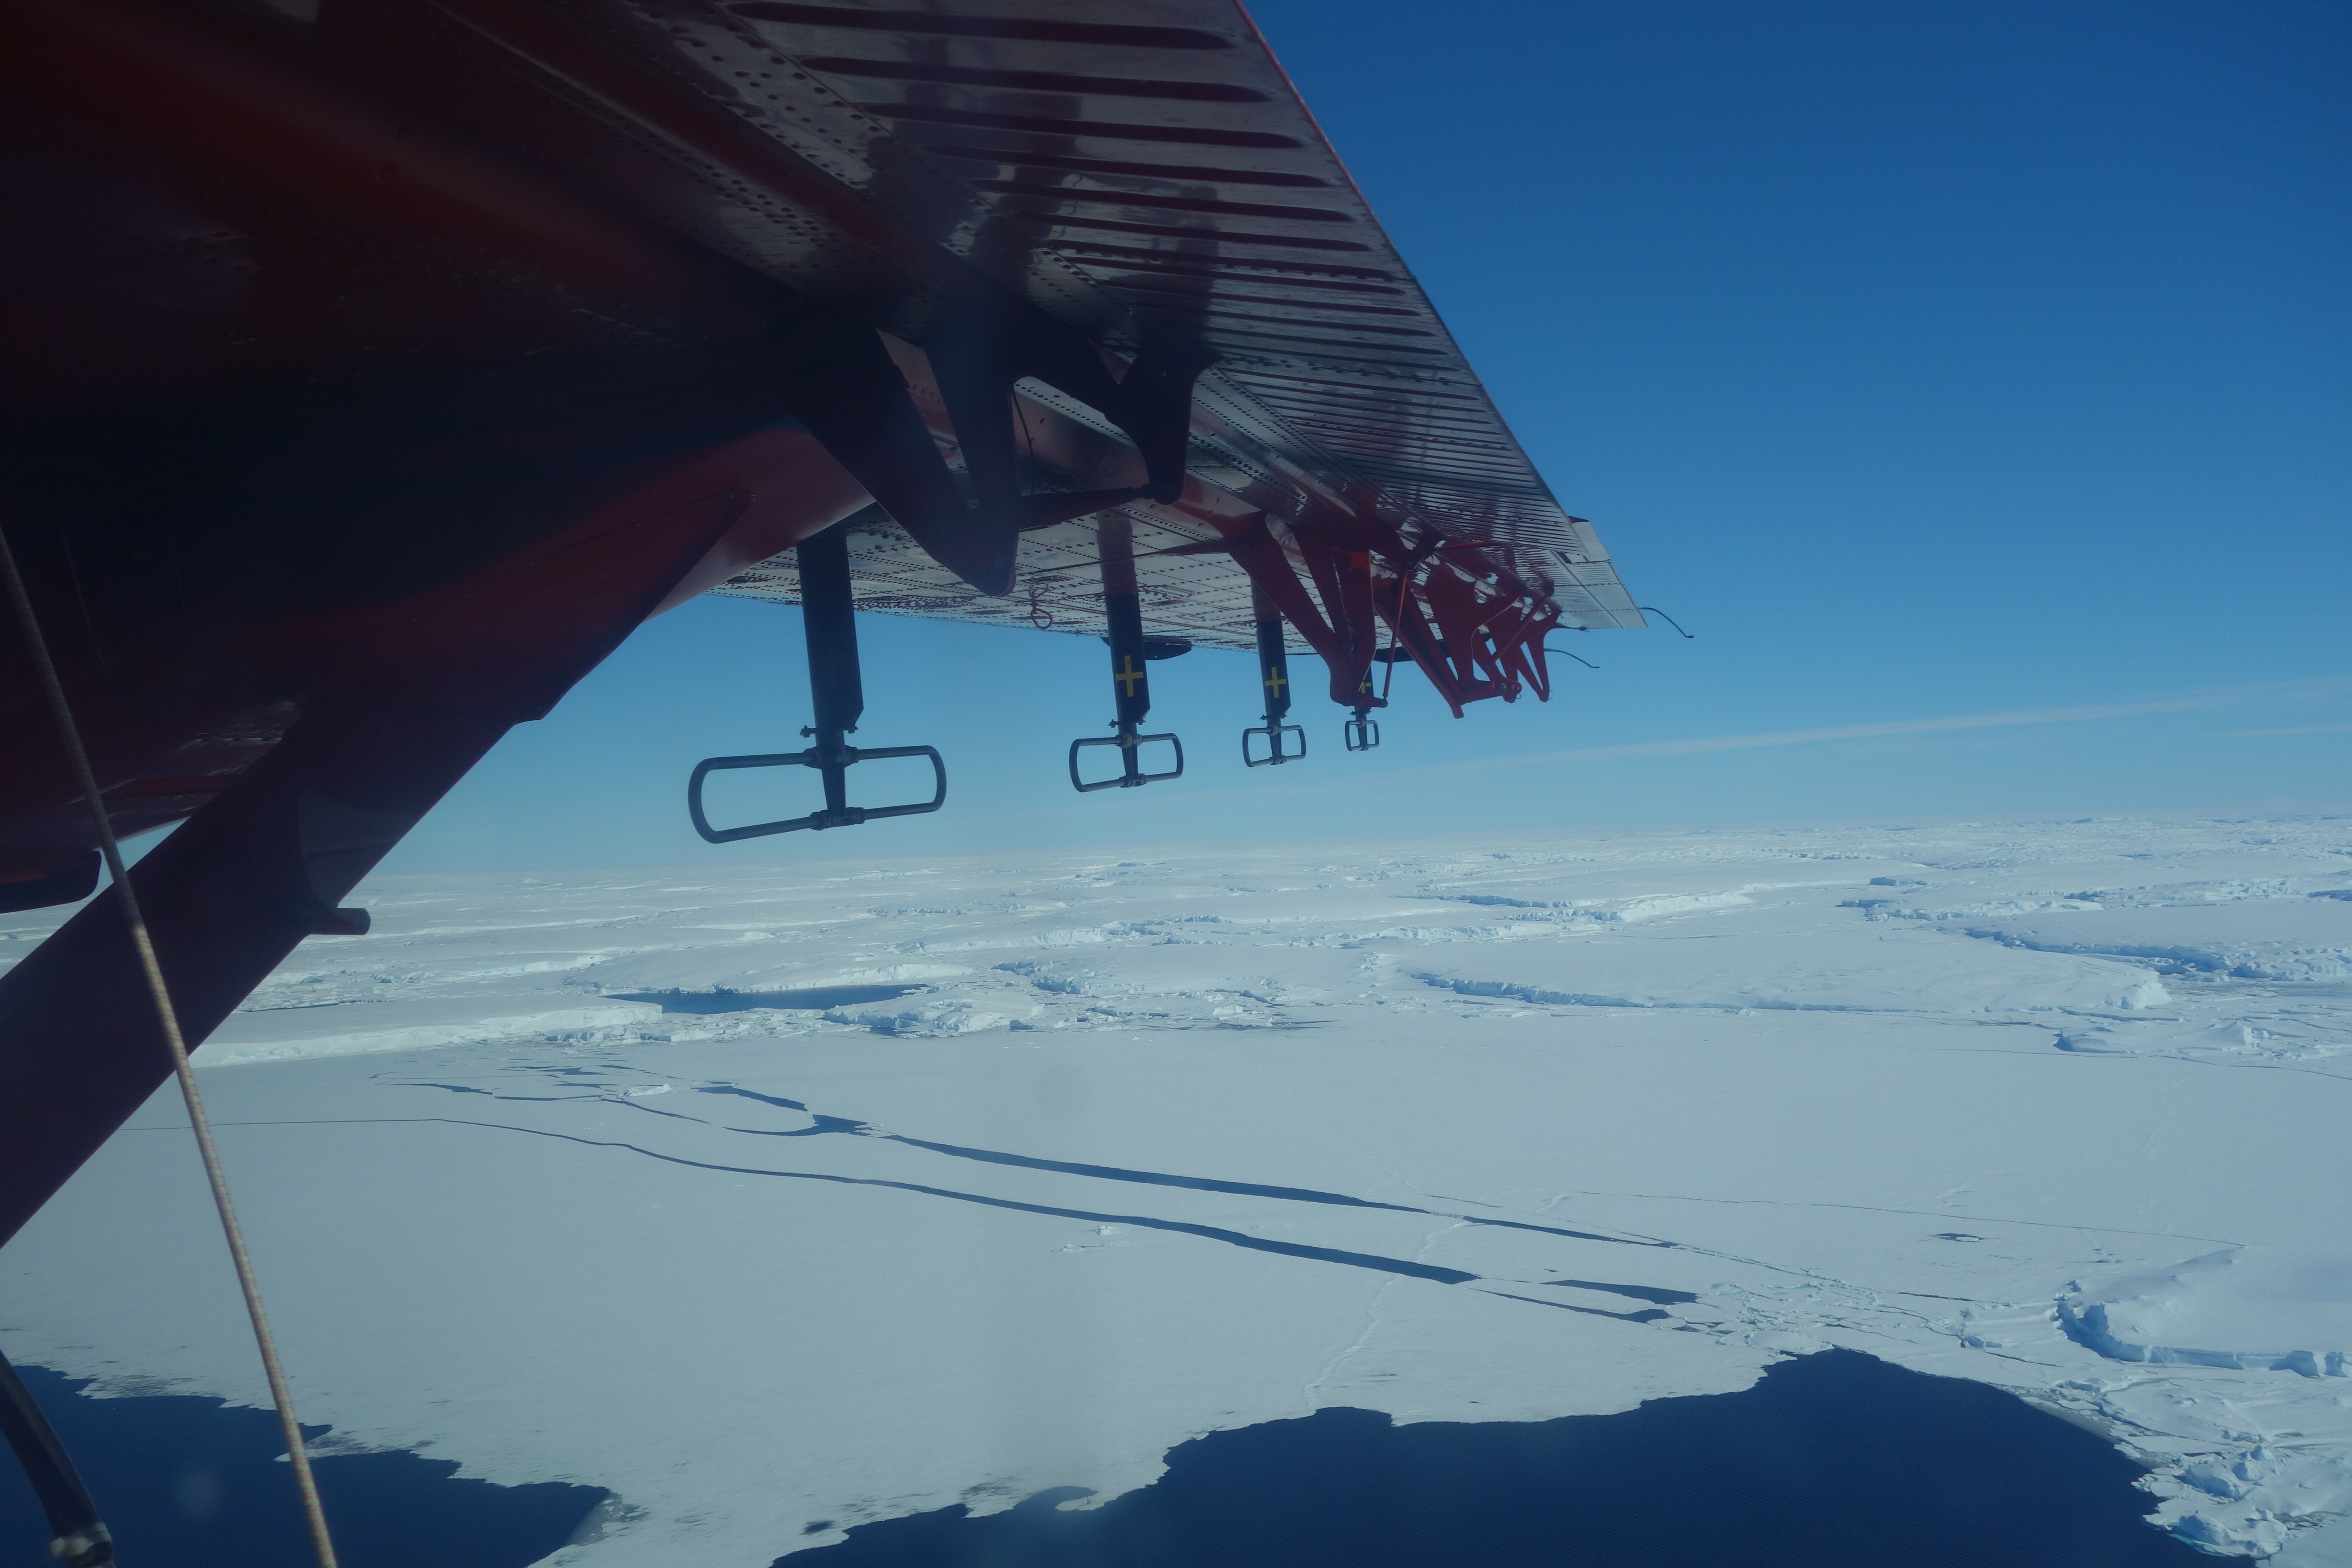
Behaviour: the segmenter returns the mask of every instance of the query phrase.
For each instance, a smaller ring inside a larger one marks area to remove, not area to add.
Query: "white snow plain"
[[[2152,1465],[2150,1510],[2206,1550],[2304,1565],[2352,1563],[2352,818],[1662,833],[1366,846],[720,866],[670,872],[378,879],[361,890],[376,933],[308,942],[197,1057],[302,1411],[346,1447],[421,1449],[496,1482],[581,1481],[618,1494],[559,1563],[761,1564],[859,1522],[964,1501],[983,1512],[1055,1485],[1114,1495],[1152,1480],[1169,1447],[1201,1434],[1344,1404],[1413,1420],[1539,1419],[1747,1386],[1772,1359],[1834,1345],[1999,1385],[2091,1426]],[[124,1394],[173,1391],[267,1403],[179,1107],[167,1088],[0,1257],[0,1322],[10,1353]],[[816,1011],[666,1012],[636,993],[896,984],[905,996]],[[0,954],[22,954],[51,921],[15,916]]]

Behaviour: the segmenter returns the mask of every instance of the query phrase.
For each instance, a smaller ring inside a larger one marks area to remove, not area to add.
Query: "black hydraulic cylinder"
[[[1130,737],[1139,730],[1150,708],[1150,701],[1139,588],[1134,567],[1131,524],[1126,517],[1115,513],[1105,516],[1097,526],[1118,731]]]
[[[839,744],[845,734],[856,730],[863,710],[862,687],[845,531],[837,524],[796,545],[815,731],[821,743]]]
[[[819,757],[838,758],[864,710],[845,529],[836,524],[796,545],[811,694],[814,721],[811,730]],[[835,766],[820,765],[827,811],[835,815],[846,810],[845,757]]]
[[[1145,735],[1139,732],[1150,707],[1146,650],[1130,522],[1124,515],[1114,512],[1104,514],[1096,524],[1117,717],[1113,735],[1073,741],[1067,757],[1072,785],[1083,794],[1108,788],[1127,788],[1181,776],[1183,766],[1181,742],[1173,734]],[[1118,776],[1087,783],[1079,773],[1079,758],[1087,748],[1115,747],[1121,763]],[[1172,770],[1146,772],[1137,753],[1144,742],[1168,742],[1175,752]],[[1181,652],[1190,644],[1175,643],[1167,651]]]
[[[1265,693],[1265,722],[1270,727],[1280,726],[1291,705],[1283,620],[1279,616],[1259,619],[1255,623],[1262,686]]]
[[[1241,749],[1245,765],[1252,768],[1277,765],[1304,758],[1306,742],[1303,729],[1284,722],[1291,705],[1284,618],[1273,600],[1260,588],[1253,587],[1252,598],[1261,691],[1265,703],[1262,727],[1244,730]],[[1264,737],[1265,755],[1258,755],[1253,742],[1255,737]]]
[[[1139,731],[1150,710],[1150,702],[1139,594],[1132,592],[1106,594],[1105,598],[1118,724],[1125,732]]]

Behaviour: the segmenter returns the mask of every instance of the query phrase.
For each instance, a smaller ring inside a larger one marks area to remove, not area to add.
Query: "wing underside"
[[[1230,0],[1161,0],[1106,10],[1043,0],[950,0],[917,10],[746,0],[667,17],[678,68],[726,100],[742,122],[813,162],[1118,357],[1153,342],[1175,342],[1206,364],[1194,387],[1184,497],[1127,506],[1145,614],[1152,633],[1215,647],[1253,647],[1253,575],[1217,546],[1241,528],[1265,528],[1305,584],[1316,575],[1298,542],[1369,553],[1382,574],[1457,572],[1485,602],[1557,606],[1559,625],[1596,629],[1643,624],[1592,527],[1555,501],[1254,26]],[[1094,634],[1103,631],[1096,516],[1025,531],[1010,595],[982,594],[935,561],[878,508],[850,521],[857,605],[873,611]],[[1016,389],[1025,482],[1032,490],[1085,489],[1119,430],[1085,405],[1030,379]],[[738,252],[805,291],[875,315],[867,280],[837,276],[837,257],[810,255],[789,205],[745,204],[728,216]],[[727,581],[720,593],[793,600],[797,575],[789,552]],[[887,323],[910,343],[930,331],[919,308],[899,308]],[[950,468],[962,468],[950,425],[934,422]]]
[[[1073,742],[1070,783],[1085,792],[1181,776],[1181,742],[1148,731],[1148,662],[1193,644],[1259,649],[1267,706],[1250,765],[1286,759],[1289,651],[1319,654],[1354,750],[1374,744],[1386,676],[1408,660],[1453,704],[1548,691],[1546,633],[1643,624],[1595,534],[1551,497],[1247,17],[1226,0],[13,0],[0,7],[0,202],[22,219],[0,250],[5,537],[27,638],[0,637],[0,910],[87,898],[103,839],[184,821],[132,874],[185,1039],[200,1042],[307,934],[366,929],[340,900],[513,725],[540,717],[651,614],[704,590],[804,602],[815,743],[803,751],[702,763],[816,768],[827,804],[805,819],[710,830],[714,841],[939,808],[945,767],[933,762],[933,798],[873,809],[845,795],[860,696],[852,608],[1107,636],[1117,732]],[[11,1234],[156,1088],[168,1056],[112,895],[100,895],[0,981],[0,1240]],[[76,724],[57,725],[35,664]]]

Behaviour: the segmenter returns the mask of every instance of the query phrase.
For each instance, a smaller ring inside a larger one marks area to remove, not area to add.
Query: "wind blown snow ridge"
[[[2346,1349],[2326,1347],[2330,1340],[2352,1344],[2352,1327],[2336,1309],[2352,1278],[2352,1254],[2326,1258],[2281,1252],[2277,1249],[2236,1247],[2196,1257],[2162,1269],[2126,1275],[2085,1288],[2076,1283],[2056,1304],[2060,1321],[2071,1337],[2116,1361],[2290,1372],[2310,1378],[2347,1376]],[[2221,1340],[2252,1334],[2252,1348],[2201,1348],[2157,1341],[2203,1338]],[[2278,1348],[2297,1341],[2305,1342],[2303,1348]]]
[[[1643,835],[908,862],[720,864],[677,873],[377,879],[370,937],[314,939],[196,1054],[307,1405],[359,1447],[429,1450],[491,1480],[593,1483],[621,1498],[603,1536],[559,1553],[560,1568],[766,1562],[861,1521],[1083,1486],[1106,1498],[1148,1484],[1183,1438],[1342,1404],[1438,1420],[1539,1420],[1744,1386],[1777,1358],[1836,1346],[2019,1391],[2108,1434],[2149,1466],[2156,1522],[2210,1552],[2316,1565],[2352,1552],[2352,1285],[2342,1139],[2352,1072],[2352,818],[2072,822]],[[165,1101],[142,1111],[4,1254],[11,1352],[117,1392],[160,1385],[264,1405],[184,1160],[185,1126]],[[48,916],[0,917],[0,965],[30,952]]]

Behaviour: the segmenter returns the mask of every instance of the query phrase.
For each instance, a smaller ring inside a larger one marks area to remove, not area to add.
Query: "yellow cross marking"
[[[1131,699],[1135,694],[1135,684],[1145,679],[1147,672],[1135,667],[1132,655],[1122,655],[1122,668],[1114,675],[1114,681],[1122,684],[1122,696]]]
[[[1268,666],[1269,675],[1264,685],[1277,700],[1280,697],[1286,683],[1277,667]]]

